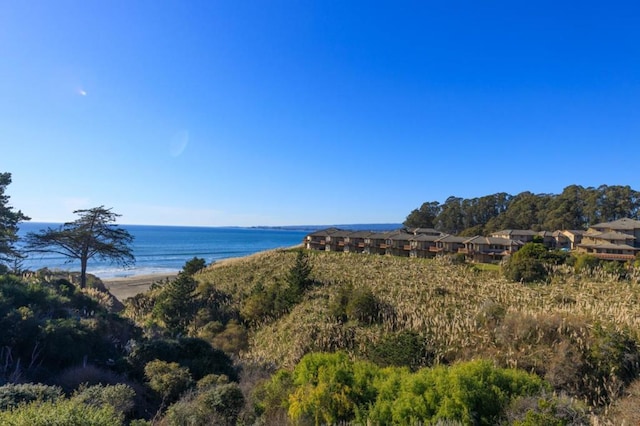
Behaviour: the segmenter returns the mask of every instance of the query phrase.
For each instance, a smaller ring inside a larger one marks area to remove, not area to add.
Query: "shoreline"
[[[109,292],[117,299],[121,302],[128,298],[147,291],[152,284],[161,281],[174,279],[177,275],[177,273],[160,273],[133,275],[123,277],[101,278],[100,279]],[[297,245],[267,250],[261,251],[244,256],[231,257],[218,260],[207,266],[213,268],[251,258],[275,250],[283,250],[299,248],[304,245],[298,243]]]
[[[166,279],[170,280],[176,277],[178,274],[171,274],[162,273],[158,274],[153,274],[137,275],[126,277],[119,277],[104,279],[100,279],[108,291],[117,299],[121,302],[130,297],[134,297],[138,294],[146,292],[152,284]]]

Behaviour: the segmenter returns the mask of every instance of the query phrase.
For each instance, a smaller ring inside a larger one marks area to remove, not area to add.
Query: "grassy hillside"
[[[447,261],[338,253],[309,252],[314,285],[297,304],[281,314],[266,318],[250,327],[248,349],[240,354],[245,363],[263,363],[291,369],[307,352],[345,350],[355,357],[371,359],[373,355],[392,364],[393,356],[419,356],[417,367],[488,357],[504,367],[519,367],[538,374],[550,382],[556,390],[566,392],[595,405],[605,404],[621,393],[625,385],[636,377],[639,358],[637,345],[640,316],[639,300],[640,288],[635,277],[630,281],[620,281],[603,273],[577,275],[568,269],[557,269],[551,284],[527,285],[506,281],[495,271],[484,271],[469,265],[454,265]],[[239,312],[245,312],[251,296],[265,288],[282,286],[297,257],[293,251],[275,251],[212,267],[196,276],[202,292],[213,287],[231,297],[231,306]],[[408,331],[417,335],[424,351],[419,354],[392,354],[385,359],[384,352],[395,337]],[[356,314],[344,315],[345,300],[367,292],[375,298],[375,313],[368,317]]]

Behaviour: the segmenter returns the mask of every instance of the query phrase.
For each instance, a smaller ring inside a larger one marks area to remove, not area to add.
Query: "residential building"
[[[465,254],[471,261],[479,263],[497,263],[507,256],[509,256],[520,248],[524,244],[522,241],[505,238],[477,236],[464,240],[464,248],[459,249],[459,253]]]
[[[531,242],[538,233],[534,231],[530,230],[510,229],[505,229],[503,230],[497,231],[490,234],[490,237],[507,239],[518,240],[522,241],[524,243]]]
[[[605,222],[594,225],[587,230],[582,236],[582,242],[576,246],[577,252],[587,253],[604,260],[612,260],[627,261],[635,259],[636,255],[640,249],[640,221],[627,218],[623,218],[612,222]]]

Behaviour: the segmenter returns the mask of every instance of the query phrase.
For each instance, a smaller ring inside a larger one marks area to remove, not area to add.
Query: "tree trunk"
[[[82,257],[81,260],[81,267],[80,284],[80,288],[83,289],[86,287],[86,281],[87,261],[88,260],[86,257]]]

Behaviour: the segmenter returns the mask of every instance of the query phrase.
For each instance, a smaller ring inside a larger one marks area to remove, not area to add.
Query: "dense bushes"
[[[255,325],[276,319],[289,312],[293,306],[300,302],[305,292],[312,286],[313,282],[310,278],[312,270],[308,255],[305,251],[297,250],[294,264],[289,269],[282,280],[277,280],[265,285],[262,281],[253,286],[250,296],[245,300],[240,310],[242,317],[249,323]]]
[[[377,342],[371,342],[367,345],[366,356],[369,360],[382,367],[391,366],[403,366],[408,367],[413,370],[417,368],[431,365],[433,361],[433,355],[430,351],[424,337],[415,332],[404,330],[397,333],[392,333],[384,336]]]
[[[139,330],[129,321],[109,313],[94,300],[63,279],[51,282],[24,282],[14,277],[0,275],[0,328],[3,332],[0,336],[0,378],[7,380],[24,380],[45,378],[58,371],[85,362],[104,365],[124,357],[123,345],[131,338],[139,335]]]
[[[236,421],[245,402],[243,394],[237,383],[227,383],[223,382],[204,385],[198,384],[197,389],[185,395],[168,409],[162,424],[173,425],[207,426],[211,425],[228,426],[236,425]]]
[[[114,426],[123,425],[124,419],[123,415],[119,413],[111,406],[107,404],[99,407],[82,403],[74,399],[62,399],[56,402],[42,402],[38,401],[23,405],[17,407],[8,411],[0,411],[0,424],[16,426],[49,426],[54,425],[85,426]]]
[[[503,273],[505,277],[513,281],[522,282],[526,283],[546,280],[549,274],[548,270],[550,266],[564,263],[568,255],[564,252],[548,250],[542,243],[531,242],[526,244],[512,255],[503,266]]]
[[[489,328],[492,334],[493,348],[484,349],[484,356],[491,356],[504,365],[516,365],[528,371],[533,371],[548,381],[556,391],[563,392],[586,401],[591,405],[605,405],[620,395],[625,386],[640,374],[640,348],[628,330],[605,329],[600,326],[592,327],[581,318],[557,315],[541,314],[536,317],[519,313],[508,313],[496,323],[488,322],[480,326]]]
[[[358,322],[364,324],[372,324],[380,321],[381,303],[369,288],[363,287],[356,288],[351,284],[341,285],[337,290],[329,306],[329,312],[332,317],[341,322],[350,321]]]
[[[293,420],[301,423],[310,422],[328,424],[353,421],[360,424],[413,424],[442,421],[457,421],[467,424],[496,424],[512,401],[519,396],[535,395],[547,387],[538,377],[519,370],[495,368],[489,361],[476,361],[457,364],[453,366],[419,370],[413,374],[408,369],[391,367],[382,369],[366,361],[352,361],[343,353],[325,354],[321,352],[305,355],[293,371],[293,388],[289,391],[288,402],[284,402],[282,397],[268,400],[272,404],[287,404],[288,415]],[[290,386],[290,382],[283,380],[283,375],[276,375],[273,380],[265,385],[265,395],[282,395],[283,389],[276,391],[279,386]],[[265,410],[275,408],[266,406]]]
[[[26,383],[28,384],[7,384],[0,387],[0,412],[12,408],[14,408],[25,403],[29,403],[35,401],[49,401],[54,402],[62,397],[62,388],[40,384]]]
[[[225,374],[233,380],[238,378],[231,359],[222,351],[214,348],[204,340],[196,338],[179,338],[177,339],[158,339],[142,342],[133,349],[129,357],[132,372],[137,373],[137,377],[141,377],[147,363],[156,360],[164,361],[170,363],[174,362],[189,369],[190,373],[196,381],[209,374]]]

